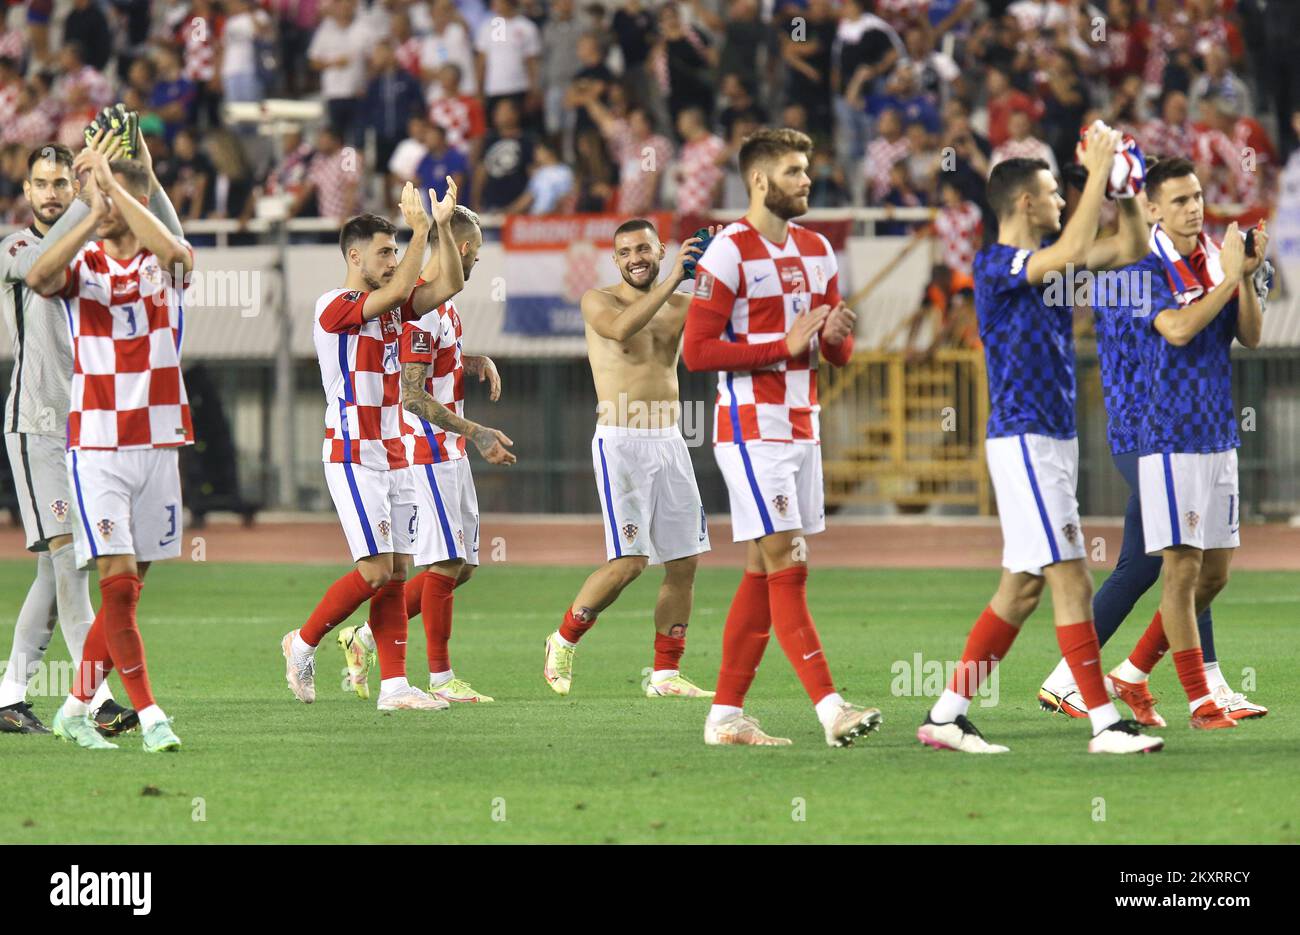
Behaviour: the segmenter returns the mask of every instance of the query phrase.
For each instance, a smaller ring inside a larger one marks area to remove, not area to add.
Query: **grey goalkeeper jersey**
[[[30,289],[23,280],[35,261],[34,256],[43,238],[30,227],[10,235],[0,242],[0,306],[11,340],[14,364],[4,411],[4,431],[65,437],[73,366],[72,346],[67,315],[61,300],[44,298]]]

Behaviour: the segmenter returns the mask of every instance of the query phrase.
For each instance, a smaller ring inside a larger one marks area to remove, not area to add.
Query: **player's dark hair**
[[[749,173],[755,165],[775,161],[792,152],[798,152],[810,157],[813,149],[813,142],[809,136],[799,131],[788,128],[763,128],[745,138],[739,151],[738,158],[739,169],[748,192],[749,186]]]
[[[148,198],[151,188],[151,180],[148,170],[138,161],[127,159],[121,159],[110,162],[109,167],[111,172],[116,176],[120,176],[126,189],[137,197]]]
[[[657,238],[657,231],[654,225],[650,220],[643,218],[635,218],[624,222],[616,229],[613,236],[616,238],[622,234],[635,232],[641,230],[648,230]]]
[[[1050,171],[1050,165],[1043,159],[1016,157],[998,163],[993,169],[987,184],[986,199],[999,219],[1005,218],[1013,212],[1016,199],[1029,188],[1037,184],[1038,173],[1043,170]]]
[[[375,234],[386,234],[395,236],[397,227],[385,218],[371,213],[354,216],[346,222],[341,229],[339,241],[341,252],[346,257],[350,248],[359,243],[368,244]]]
[[[481,234],[481,224],[478,215],[470,209],[462,205],[457,204],[454,208],[451,220],[452,239],[458,244],[468,241],[476,230]],[[438,225],[432,224],[428,236],[428,242],[430,246],[436,246],[439,240]]]
[[[1195,174],[1195,166],[1192,161],[1184,157],[1172,157],[1153,160],[1147,159],[1147,170],[1145,180],[1145,189],[1149,200],[1154,200],[1158,198],[1159,190],[1165,182],[1175,178],[1184,177]]]
[[[49,142],[33,150],[29,155],[27,161],[28,177],[38,160],[45,160],[54,162],[72,169],[74,160],[73,154],[67,146],[56,142]]]

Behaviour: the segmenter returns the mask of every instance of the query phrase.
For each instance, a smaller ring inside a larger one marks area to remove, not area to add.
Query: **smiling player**
[[[607,549],[607,562],[588,577],[565,613],[561,627],[546,638],[543,674],[552,691],[565,696],[571,690],[573,658],[578,641],[648,564],[664,564],[664,576],[654,611],[654,662],[645,692],[648,697],[712,697],[679,672],[692,608],[697,556],[709,549],[706,519],[688,451],[680,429],[677,371],[680,340],[691,296],[675,291],[687,275],[687,262],[698,257],[700,238],[687,239],[666,278],[658,280],[665,247],[650,220],[632,219],[619,226],[613,236],[614,259],[623,281],[586,292],[581,302],[590,365],[599,402],[592,454]]]

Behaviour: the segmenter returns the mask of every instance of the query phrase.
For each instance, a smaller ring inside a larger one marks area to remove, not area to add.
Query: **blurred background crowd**
[[[1300,3],[1293,0],[650,0],[192,0],[36,0],[9,4],[0,43],[0,209],[12,224],[26,221],[21,185],[27,151],[50,138],[80,146],[82,129],[98,108],[119,99],[138,112],[158,171],[183,219],[250,218],[263,195],[279,195],[292,215],[341,218],[367,208],[388,211],[407,178],[440,192],[448,175],[458,180],[462,202],[484,212],[541,213],[612,211],[633,216],[659,207],[687,214],[747,204],[735,157],[741,140],[758,125],[777,124],[803,129],[815,138],[812,206],[888,205],[940,207],[947,266],[969,269],[970,244],[987,225],[981,187],[991,165],[1009,156],[1036,155],[1059,167],[1071,160],[1080,127],[1099,117],[1134,134],[1148,154],[1184,154],[1199,163],[1209,202],[1234,205],[1234,214],[1267,204],[1300,129]],[[321,100],[323,120],[272,140],[227,117],[223,104],[268,99]],[[909,226],[899,221],[876,232],[903,233]]]

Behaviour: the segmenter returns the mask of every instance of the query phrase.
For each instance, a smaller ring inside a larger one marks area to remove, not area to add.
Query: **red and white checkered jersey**
[[[689,315],[699,310],[729,315],[724,337],[735,344],[755,345],[784,340],[797,314],[824,304],[837,305],[841,299],[836,256],[825,236],[790,222],[784,245],[772,244],[743,218],[716,234],[697,266],[696,287]],[[815,338],[806,353],[754,371],[719,371],[714,440],[719,445],[753,441],[819,443],[816,365],[819,357],[819,339]]]
[[[401,412],[399,345],[403,309],[396,309],[364,322],[362,312],[368,293],[361,290],[334,289],[323,294],[316,303],[313,333],[326,401],[323,462],[357,464],[379,470],[404,468],[411,464],[412,430]]]
[[[67,448],[120,450],[175,447],[193,443],[192,422],[180,366],[183,331],[183,288],[170,288],[156,255],[143,249],[127,261],[108,255],[101,240],[85,243],[65,272],[65,285],[58,295],[63,298],[73,343],[73,368],[67,430]]]
[[[964,201],[953,207],[945,206],[938,211],[934,223],[935,232],[941,241],[943,262],[948,267],[968,274],[972,273],[974,255],[980,246],[982,237],[982,212],[974,202]]]
[[[436,401],[463,418],[464,412],[464,376],[461,345],[462,329],[461,320],[451,300],[415,321],[404,323],[401,340],[400,363],[430,363],[431,368],[425,389]],[[444,432],[408,411],[403,411],[414,432],[414,463],[418,465],[431,464],[466,457],[466,438],[455,433]]]

